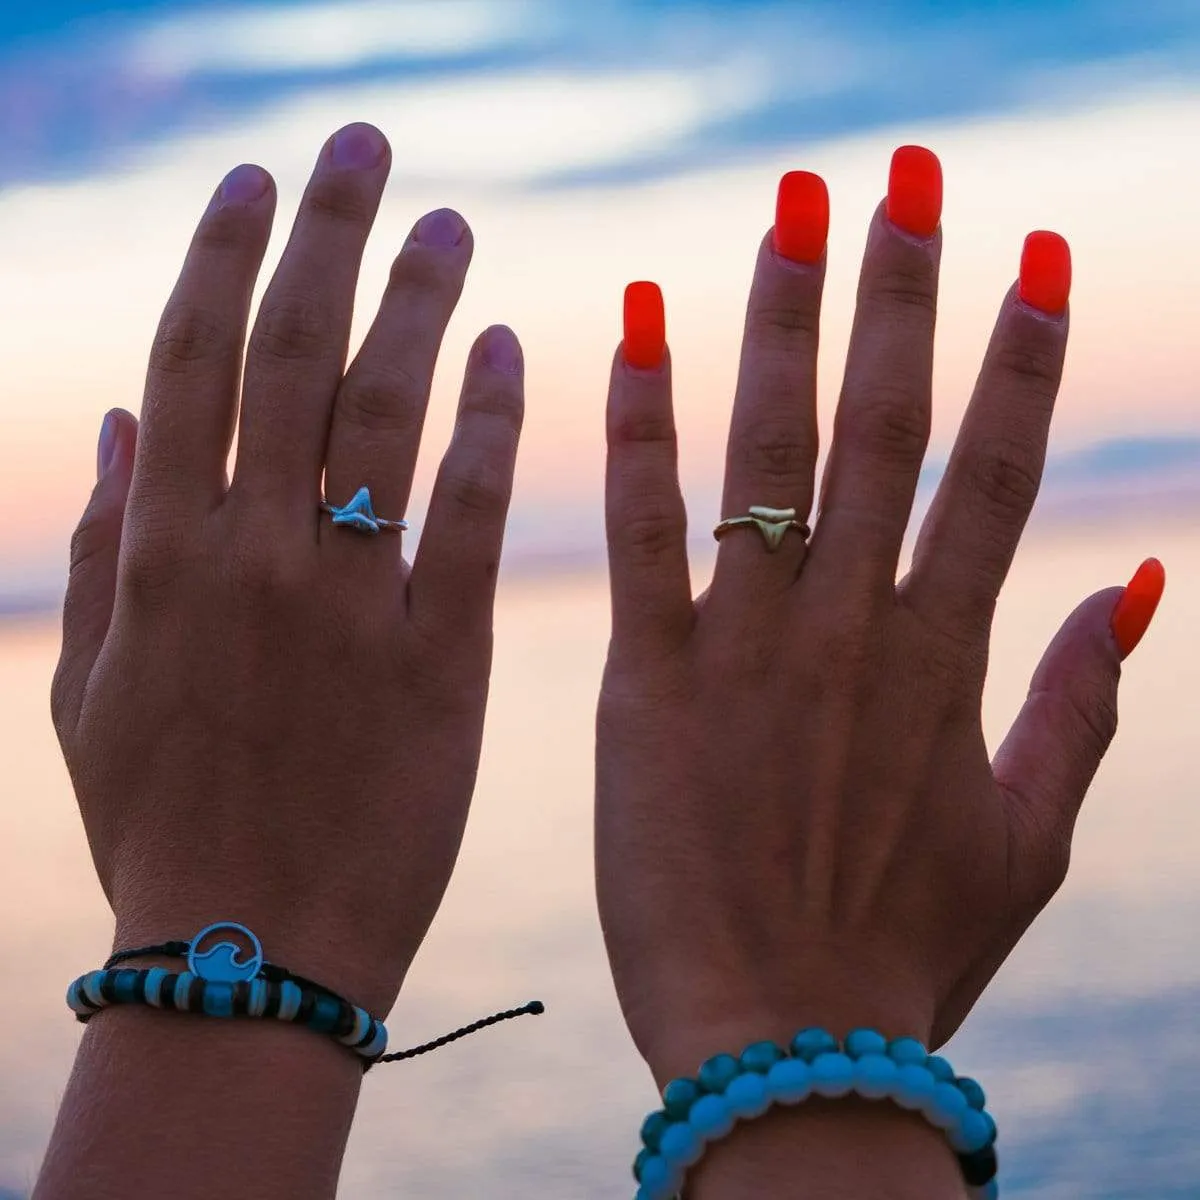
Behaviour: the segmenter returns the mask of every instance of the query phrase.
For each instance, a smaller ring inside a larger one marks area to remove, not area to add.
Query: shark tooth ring
[[[401,532],[408,529],[408,523],[403,520],[394,521],[381,518],[374,513],[368,488],[364,486],[359,488],[350,501],[344,506],[337,506],[322,500],[319,506],[320,510],[331,515],[333,525],[347,528],[370,535],[376,535],[387,530]]]
[[[713,531],[714,537],[718,542],[730,531],[740,528],[756,527],[763,536],[768,552],[774,553],[779,550],[788,531],[793,530],[800,533],[806,541],[811,534],[810,526],[797,520],[797,513],[794,508],[778,509],[757,505],[749,507],[748,514],[725,519],[718,523]]]

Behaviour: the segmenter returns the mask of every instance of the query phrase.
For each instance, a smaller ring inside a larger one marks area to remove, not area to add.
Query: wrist
[[[801,1028],[824,1028],[840,1038],[855,1028],[874,1028],[889,1038],[912,1037],[928,1047],[934,1026],[935,1006],[932,999],[874,976],[845,975],[831,969],[799,971],[789,984],[764,990],[744,986],[745,980],[718,979],[692,975],[687,986],[658,993],[655,1002],[625,1008],[634,1039],[660,1089],[673,1078],[694,1074],[701,1062],[719,1053],[739,1054],[749,1043],[766,1040],[785,1046]]]

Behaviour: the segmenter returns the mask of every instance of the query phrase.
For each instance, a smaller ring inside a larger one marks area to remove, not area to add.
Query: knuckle
[[[1052,404],[1056,394],[1062,359],[1061,351],[1056,346],[1031,340],[1004,343],[996,352],[996,366],[999,373],[1013,378],[1023,385],[1023,389]]]
[[[632,405],[612,413],[608,422],[609,445],[618,446],[628,444],[656,445],[667,447],[673,454],[676,443],[676,430],[673,415],[668,406],[656,407]]]
[[[260,545],[235,545],[229,557],[230,582],[239,606],[274,609],[285,607],[306,593],[308,582],[295,556],[285,553],[266,550]]]
[[[229,341],[226,323],[216,314],[190,304],[171,305],[165,312],[152,345],[150,359],[152,371],[164,374],[176,374],[187,370],[197,363],[213,359],[224,352]]]
[[[889,265],[873,282],[870,289],[870,295],[873,302],[880,307],[914,311],[919,318],[932,318],[936,311],[936,294],[934,280],[928,262],[923,259],[918,262],[900,262]]]
[[[376,204],[362,187],[357,186],[353,178],[321,176],[317,179],[307,194],[304,205],[309,214],[323,221],[358,228],[371,224]]]
[[[300,293],[269,298],[262,306],[251,339],[251,353],[255,356],[286,361],[315,359],[320,356],[330,337],[330,322],[327,314],[315,298]]]
[[[752,340],[760,340],[768,344],[789,344],[799,339],[816,338],[819,326],[819,312],[810,305],[787,304],[767,302],[755,307],[750,316],[750,332]]]
[[[449,283],[448,256],[437,254],[420,252],[423,248],[411,244],[395,257],[390,268],[385,295],[439,293],[446,289]]]
[[[880,383],[867,388],[847,418],[846,431],[851,441],[874,457],[897,461],[905,465],[919,462],[923,459],[929,435],[929,414],[926,408],[917,403],[910,391],[893,383]]]
[[[970,470],[974,490],[988,508],[1002,515],[1024,519],[1033,507],[1040,487],[1040,472],[1030,464],[1029,455],[1010,445],[994,443],[977,449]]]
[[[776,418],[755,422],[739,436],[737,456],[741,466],[753,474],[787,483],[808,479],[812,472],[815,458],[815,446],[794,420]]]
[[[463,418],[473,422],[483,421],[496,426],[506,439],[521,430],[524,417],[524,404],[520,389],[500,386],[471,389],[463,398]]]
[[[475,457],[471,461],[458,464],[449,475],[446,484],[448,492],[457,508],[469,514],[491,515],[505,506],[508,498],[509,484],[507,475],[486,457]]]
[[[398,365],[385,372],[375,372],[350,375],[338,403],[338,415],[369,434],[408,435],[417,427],[428,390],[406,369]]]
[[[677,504],[670,504],[667,500],[643,498],[625,515],[618,519],[613,530],[614,541],[619,545],[625,558],[634,566],[652,566],[668,555],[676,553],[686,536],[686,518]]]

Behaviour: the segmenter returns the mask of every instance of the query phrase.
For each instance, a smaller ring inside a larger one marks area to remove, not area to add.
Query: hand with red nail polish
[[[1022,934],[1065,878],[1075,817],[1115,729],[1120,662],[1142,638],[1163,589],[1162,566],[1149,559],[1125,588],[1107,588],[1081,603],[1043,655],[1025,704],[994,757],[983,738],[981,711],[993,612],[1036,495],[1067,345],[1070,252],[1058,234],[1032,233],[1015,270],[942,482],[918,533],[910,572],[896,579],[928,437],[941,234],[942,170],[931,151],[909,145],[893,156],[887,193],[869,229],[854,323],[824,475],[818,485],[817,344],[829,212],[824,182],[802,171],[780,181],[774,227],[760,246],[733,400],[721,512],[695,515],[700,522],[744,518],[723,528],[710,587],[693,600],[660,295],[639,284],[627,296],[625,353],[613,365],[608,416],[607,514],[613,629],[598,713],[596,854],[599,907],[617,990],[630,1031],[660,1085],[711,1056],[815,1024],[841,1034],[862,1025],[940,1045],[955,1031]],[[943,1145],[920,1141],[919,1123],[875,1110],[831,1118],[772,1116],[708,1151],[687,1184],[694,1200],[882,1195],[905,1200],[962,1197],[962,1183]],[[746,520],[754,507],[792,510],[796,522]]]

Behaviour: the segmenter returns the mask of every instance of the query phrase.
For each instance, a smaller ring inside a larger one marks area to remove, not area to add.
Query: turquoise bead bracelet
[[[932,1054],[914,1037],[890,1040],[871,1029],[854,1030],[841,1042],[824,1029],[806,1029],[795,1035],[786,1049],[770,1041],[754,1042],[737,1057],[725,1053],[706,1060],[694,1078],[673,1079],[663,1090],[663,1108],[648,1115],[640,1131],[643,1144],[632,1169],[639,1186],[634,1200],[678,1200],[687,1171],[701,1159],[708,1145],[727,1136],[737,1122],[757,1118],[776,1105],[796,1105],[811,1097],[840,1098],[852,1093],[868,1100],[890,1100],[898,1106],[921,1114],[928,1122],[943,1131],[958,1160],[971,1200],[998,1200],[996,1124],[986,1110],[984,1090],[972,1078],[956,1076],[947,1060]]]
[[[491,1025],[521,1015],[542,1013],[545,1007],[538,1001],[485,1018],[421,1046],[387,1055],[388,1032],[382,1021],[326,988],[264,960],[260,940],[246,927],[231,921],[208,926],[189,941],[177,941],[115,952],[101,969],[89,972],[70,983],[65,1000],[80,1022],[88,1022],[97,1012],[114,1005],[139,1005],[222,1018],[244,1017],[291,1022],[330,1036],[362,1058],[364,1072],[377,1062],[394,1062],[421,1055]],[[188,970],[175,973],[158,967],[146,969],[120,968],[114,965],[127,959],[151,956],[186,957]],[[238,934],[246,946],[225,939],[202,951],[201,946],[210,935],[226,931]]]

